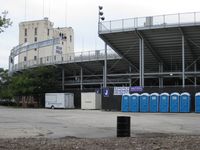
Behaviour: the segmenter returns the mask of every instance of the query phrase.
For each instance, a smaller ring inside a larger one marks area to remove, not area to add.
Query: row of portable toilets
[[[122,100],[121,107],[122,112],[190,112],[191,98],[190,94],[186,92],[185,92],[181,94],[177,93],[170,93],[172,94],[165,93],[157,94],[159,93],[154,93],[150,94],[146,93],[140,94],[136,93],[132,94],[126,94],[122,96]],[[195,94],[195,112],[200,112],[200,92]]]

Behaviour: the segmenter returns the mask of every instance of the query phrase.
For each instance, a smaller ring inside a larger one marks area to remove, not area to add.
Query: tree
[[[0,68],[0,99],[10,99],[14,98],[18,102],[22,101],[23,102],[21,103],[26,105],[31,103],[34,99],[37,99],[38,104],[42,104],[43,100],[42,98],[44,95],[44,93],[55,91],[58,87],[57,81],[59,73],[58,75],[57,70],[58,69],[52,66],[47,66],[49,67],[40,67],[32,69],[27,69],[22,72],[14,74],[10,77],[8,74],[8,70],[5,70]]]
[[[44,95],[44,93],[47,93],[55,90],[58,88],[57,79],[57,70],[56,68],[52,66],[47,66],[49,67],[40,67],[32,69],[24,70],[23,72],[16,74],[12,76],[12,80],[10,86],[12,93],[12,94],[17,100],[19,102],[21,101],[23,106],[25,107],[33,101],[33,99],[36,99],[38,103],[41,107],[41,103],[42,104],[44,99],[42,99]]]
[[[6,28],[7,28],[12,25],[12,23],[10,19],[11,18],[7,18],[8,11],[4,11],[3,13],[2,11],[2,16],[0,16],[0,33],[5,31],[3,30]]]
[[[0,99],[11,99],[13,97],[10,86],[11,79],[12,78],[8,76],[8,70],[3,70],[5,69],[0,68]]]

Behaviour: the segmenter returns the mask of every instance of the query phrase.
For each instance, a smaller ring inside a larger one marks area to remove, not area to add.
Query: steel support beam
[[[132,79],[131,75],[129,77],[129,87],[133,86],[132,85]],[[131,71],[131,66],[129,66],[129,73],[131,74],[132,70]]]
[[[80,71],[80,89],[82,92],[83,88],[83,70],[81,66]]]
[[[107,87],[107,43],[105,43],[105,52],[104,65],[104,79],[103,82],[104,80],[103,87]]]
[[[125,57],[124,58],[123,54],[116,50],[118,49],[111,44],[108,43],[110,42],[100,34],[99,33],[99,37],[106,43],[110,45],[109,46],[122,58],[130,65],[137,71],[139,71],[137,67],[129,60]]]
[[[94,71],[90,69],[85,65],[80,63],[77,63],[75,64],[81,68],[84,68],[84,70],[91,74],[94,74]]]
[[[197,86],[197,78],[195,74],[194,81],[194,85]],[[197,68],[196,63],[195,61],[194,67],[194,71],[196,74]]]
[[[188,46],[192,56],[194,60],[197,59],[197,55],[196,54],[192,48],[192,46],[190,42],[190,39],[183,29],[183,28],[180,27],[179,30],[182,36],[184,36],[185,40],[186,44],[187,42],[187,46]]]
[[[144,39],[142,39],[142,54],[141,52],[142,56],[142,86],[144,86]]]
[[[182,37],[182,87],[185,87],[185,39],[183,34]]]
[[[63,92],[65,89],[65,84],[64,86],[65,82],[65,71],[63,66],[62,71],[62,88]]]
[[[105,87],[104,83],[105,85],[105,72],[104,74],[105,70],[105,67],[103,65],[102,69],[103,75],[103,81],[102,85],[104,85],[101,87]]]
[[[144,41],[141,37],[139,40],[139,75],[140,83],[139,81],[140,85],[140,86],[144,86]]]
[[[172,77],[176,75],[178,75],[178,77],[181,77],[182,76],[182,72],[152,72],[150,73],[144,73],[145,77],[154,76],[154,78],[159,78],[159,76],[163,76]],[[137,78],[139,77],[139,73],[118,73],[114,74],[107,74],[107,77],[119,77],[121,76],[129,78],[129,76],[132,76],[132,78]],[[189,76],[193,76],[196,75],[200,76],[200,71],[195,71],[197,72],[192,71],[188,71],[184,73],[186,74],[185,75]],[[83,77],[88,78],[95,77],[99,79],[102,78],[103,75],[102,74],[98,74],[96,75],[83,75]],[[68,79],[77,77],[79,77],[75,75],[73,76],[67,76],[66,79]],[[103,69],[104,71],[104,66],[102,67]],[[169,75],[172,74],[173,74],[173,76]]]
[[[136,35],[137,33],[138,37],[143,39],[144,41],[144,43],[150,51],[151,53],[158,62],[159,63],[163,63],[165,67],[166,65],[167,67],[167,64],[164,60],[158,53],[152,45],[144,35],[141,31],[137,30],[136,31]]]
[[[163,87],[163,77],[160,76],[159,79],[159,86],[160,88]],[[161,63],[159,63],[159,73],[162,73],[163,71],[163,64]]]

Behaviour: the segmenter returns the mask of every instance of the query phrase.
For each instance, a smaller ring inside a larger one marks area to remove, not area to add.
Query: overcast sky
[[[8,68],[8,60],[9,54],[11,49],[18,44],[18,26],[19,22],[23,21],[34,20],[42,19],[43,17],[47,17],[54,23],[54,27],[70,26],[73,27],[75,35],[75,51],[102,49],[104,48],[102,41],[98,37],[97,31],[98,5],[102,5],[106,20],[120,19],[125,18],[130,18],[146,16],[158,15],[175,13],[190,12],[196,12],[200,11],[200,0],[44,0],[44,8],[43,5],[43,0],[26,0],[26,10],[25,7],[25,0],[0,0],[1,7],[0,8],[0,12],[6,10],[10,11],[8,17],[10,17],[13,22],[12,26],[5,30],[5,32],[0,34],[0,68]]]

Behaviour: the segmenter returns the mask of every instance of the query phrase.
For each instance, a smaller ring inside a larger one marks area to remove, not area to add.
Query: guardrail
[[[59,44],[61,40],[60,38],[56,38],[52,39],[46,40],[38,42],[37,42],[30,44],[26,43],[18,45],[11,50],[11,56],[14,57],[20,54],[33,49],[38,48],[38,49],[44,47],[50,46],[52,45]]]
[[[9,71],[10,73],[26,69],[31,68],[42,66],[52,65],[61,64],[71,63],[80,62],[93,61],[104,60],[105,58],[105,50],[92,50],[94,51],[78,52],[61,55],[56,55],[44,57],[38,58],[40,59],[26,61],[18,63],[19,64],[10,65]],[[116,59],[120,59],[120,56],[118,55],[113,51],[112,50],[108,50],[107,53],[107,59],[109,60]]]
[[[100,22],[98,28],[99,34],[103,33],[107,33],[120,31],[124,31],[136,29],[152,28],[171,27],[179,25],[180,26],[191,25],[200,24],[200,12],[192,12],[190,13],[181,13],[164,15],[152,16],[135,18],[131,18],[118,20],[108,21]]]

